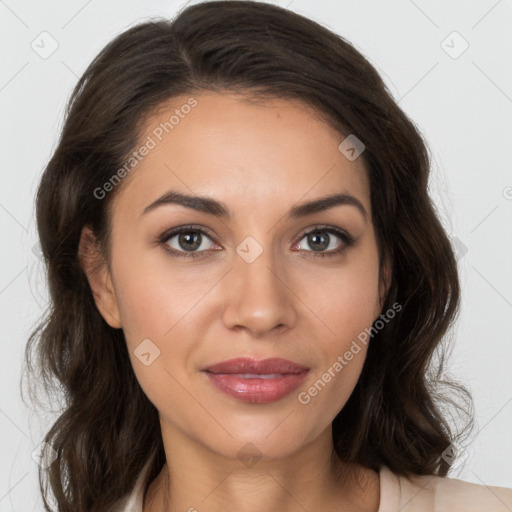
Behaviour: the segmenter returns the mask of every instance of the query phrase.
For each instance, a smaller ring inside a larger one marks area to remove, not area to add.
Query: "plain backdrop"
[[[512,4],[511,0],[449,1],[395,0],[391,1],[319,0],[286,0],[273,2],[316,20],[351,41],[377,68],[402,108],[416,124],[427,139],[433,157],[431,192],[445,227],[457,250],[463,295],[460,315],[453,331],[454,348],[450,362],[450,372],[473,392],[477,424],[473,442],[466,450],[465,463],[453,476],[477,483],[512,487],[512,154]],[[26,339],[46,306],[47,296],[43,266],[34,247],[37,241],[34,213],[34,197],[40,175],[55,146],[63,118],[64,105],[76,81],[96,54],[116,35],[132,25],[153,16],[171,17],[185,6],[185,1],[90,0],[34,1],[0,0],[1,65],[0,70],[0,139],[2,146],[0,166],[0,284],[1,338],[0,377],[0,512],[42,510],[37,481],[37,465],[31,454],[51,424],[52,417],[38,419],[20,400],[19,382]]]

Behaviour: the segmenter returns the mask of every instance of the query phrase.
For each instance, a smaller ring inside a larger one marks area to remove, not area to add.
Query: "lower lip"
[[[273,378],[244,378],[234,374],[217,374],[209,372],[205,372],[212,384],[218,389],[228,395],[242,401],[253,403],[267,403],[279,400],[290,393],[299,386],[309,372],[307,370],[297,374],[283,374],[282,376]]]

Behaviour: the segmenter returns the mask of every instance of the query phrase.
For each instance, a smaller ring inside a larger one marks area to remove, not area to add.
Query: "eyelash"
[[[194,258],[201,257],[206,251],[200,251],[196,252],[188,251],[177,251],[169,247],[167,243],[170,239],[177,235],[184,233],[198,233],[212,239],[212,238],[204,229],[190,225],[173,229],[162,234],[158,239],[158,243],[162,245],[164,249],[172,255],[187,258]],[[353,245],[356,239],[344,231],[331,226],[318,226],[300,235],[299,242],[308,235],[319,233],[327,233],[336,235],[344,242],[340,249],[334,250],[327,252],[306,251],[304,252],[313,253],[314,257],[331,257],[339,255]],[[302,251],[299,248],[299,253]]]

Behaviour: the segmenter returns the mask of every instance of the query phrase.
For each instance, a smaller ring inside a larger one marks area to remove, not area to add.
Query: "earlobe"
[[[78,252],[79,260],[83,270],[87,277],[95,303],[100,313],[107,323],[113,328],[121,328],[122,326],[117,299],[108,267],[92,229],[88,226],[84,226],[81,233]]]

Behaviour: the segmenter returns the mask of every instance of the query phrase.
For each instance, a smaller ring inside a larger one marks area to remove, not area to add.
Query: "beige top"
[[[512,489],[501,487],[481,485],[451,478],[434,476],[412,476],[410,481],[404,477],[396,475],[386,467],[381,467],[379,472],[380,480],[380,503],[378,512],[512,512]],[[143,501],[144,479],[146,473],[149,469],[149,460],[140,474],[133,491],[122,500],[113,512],[143,512]]]

